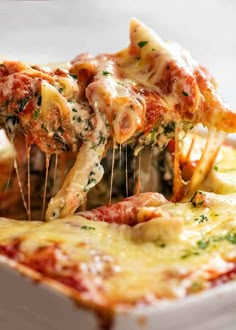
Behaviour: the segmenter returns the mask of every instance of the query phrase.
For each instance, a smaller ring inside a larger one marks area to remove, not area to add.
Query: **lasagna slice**
[[[27,153],[30,154],[30,146],[35,143],[46,155],[46,166],[48,167],[51,155],[66,153],[70,151],[78,152],[75,162],[58,193],[50,200],[46,214],[47,219],[59,218],[71,214],[85,202],[87,193],[104,176],[101,161],[110,146],[131,144],[136,155],[145,146],[157,145],[159,149],[165,148],[171,139],[175,139],[174,154],[174,178],[173,199],[178,200],[193,193],[204,179],[212,166],[224,137],[222,132],[235,132],[235,114],[216,93],[216,83],[208,71],[193,60],[190,54],[177,45],[164,42],[153,31],[133,18],[130,27],[130,45],[122,51],[115,54],[102,54],[95,57],[87,54],[79,55],[68,68],[52,69],[36,66],[29,66],[20,62],[3,62],[0,68],[0,124],[5,128],[13,143],[18,139],[19,132],[25,136]],[[191,178],[187,181],[183,180],[179,163],[180,141],[183,133],[199,123],[209,127],[209,136],[205,150]],[[31,209],[28,201],[28,215]]]

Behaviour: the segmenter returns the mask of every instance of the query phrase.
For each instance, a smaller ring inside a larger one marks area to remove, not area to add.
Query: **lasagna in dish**
[[[235,278],[236,244],[236,192],[234,164],[236,160],[235,149],[223,142],[227,133],[236,132],[236,115],[217,93],[215,80],[207,69],[197,63],[189,53],[176,44],[166,43],[142,23],[133,19],[130,26],[130,46],[115,54],[103,54],[96,56],[85,54],[77,56],[70,64],[51,68],[35,65],[31,66],[21,62],[3,61],[0,67],[0,124],[8,136],[9,142],[3,137],[4,145],[1,154],[1,214],[5,216],[0,222],[0,248],[1,260],[12,265],[20,271],[57,283],[64,292],[69,293],[82,304],[109,310],[118,310],[139,304],[149,304],[165,299],[181,298],[191,294],[195,294]],[[11,220],[10,208],[23,203],[22,218],[28,216],[28,220]],[[200,136],[194,127],[201,123],[209,130],[206,138]],[[119,192],[121,186],[122,192],[116,194],[116,203],[108,203],[113,191]],[[40,210],[44,221],[28,221],[40,215],[32,209]],[[88,206],[104,204],[89,211]],[[41,208],[38,203],[43,195]]]

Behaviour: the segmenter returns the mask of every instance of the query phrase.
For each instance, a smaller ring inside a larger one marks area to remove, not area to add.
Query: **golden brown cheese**
[[[88,220],[77,215],[46,223],[38,222],[16,221],[2,218],[0,222],[0,253],[46,276],[62,283],[78,291],[80,301],[89,299],[93,303],[107,307],[117,308],[123,305],[131,305],[141,303],[150,303],[160,299],[170,299],[179,298],[208,289],[222,282],[235,278],[236,242],[236,194],[225,196],[198,192],[191,202],[183,203],[168,203],[158,206],[150,206],[140,207],[140,221],[146,213],[153,213],[153,218],[149,221],[134,226],[111,224],[107,222]]]

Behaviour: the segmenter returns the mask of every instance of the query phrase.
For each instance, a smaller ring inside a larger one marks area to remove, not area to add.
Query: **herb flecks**
[[[61,149],[65,151],[69,151],[69,148],[64,139],[60,134],[56,133],[55,132],[53,136],[55,140],[55,141],[61,144],[62,145]]]
[[[180,258],[183,259],[189,258],[189,257],[193,256],[197,256],[201,253],[198,251],[192,250],[188,250],[190,251],[186,251],[183,255],[182,254]]]
[[[192,249],[183,251],[183,253],[180,257],[181,259],[185,259],[193,256],[197,256],[201,254],[204,251],[213,247],[217,244],[224,241],[225,242],[236,245],[236,232],[229,232],[228,234],[224,235],[206,237],[201,239],[196,242],[194,247]]]
[[[163,127],[164,131],[165,136],[166,135],[170,134],[174,132],[175,128],[176,125],[174,121],[171,121]]]
[[[196,221],[200,224],[201,223],[207,222],[209,220],[207,216],[203,214],[202,213],[199,217],[194,219]]]
[[[210,243],[210,239],[204,239],[197,241],[197,247],[203,250],[204,250],[208,247]]]
[[[96,230],[96,228],[91,226],[85,225],[81,226],[81,229],[88,230]]]
[[[149,41],[140,41],[139,43],[138,41],[138,45],[141,49],[142,48],[149,43],[147,42]]]
[[[18,107],[19,105],[18,110],[18,112],[22,112],[23,111],[25,106],[28,102],[30,99],[29,97],[26,97],[18,101]]]
[[[38,118],[40,113],[40,109],[39,108],[37,109],[33,112],[33,117],[36,121]]]
[[[232,244],[236,244],[236,233],[232,232],[228,234],[225,236],[225,238],[228,242]]]
[[[86,131],[91,131],[93,129],[93,125],[91,120],[89,119],[87,119],[86,122],[86,127],[83,129]]]
[[[78,78],[76,74],[70,73],[69,74],[72,78],[77,79]]]
[[[109,76],[110,74],[110,72],[108,71],[103,71],[103,75],[105,76]]]
[[[185,91],[182,91],[183,96],[187,97],[188,96],[190,95]]]

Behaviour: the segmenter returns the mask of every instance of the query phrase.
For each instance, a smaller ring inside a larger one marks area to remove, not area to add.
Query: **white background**
[[[55,61],[68,61],[73,58],[79,53],[88,51],[94,54],[101,52],[111,52],[120,50],[128,45],[128,29],[130,16],[136,17],[152,28],[164,39],[176,41],[189,50],[197,60],[208,67],[218,80],[221,93],[228,102],[236,109],[236,1],[232,0],[83,0],[76,1],[12,1],[0,2],[0,54],[17,58],[26,61],[44,63]]]

